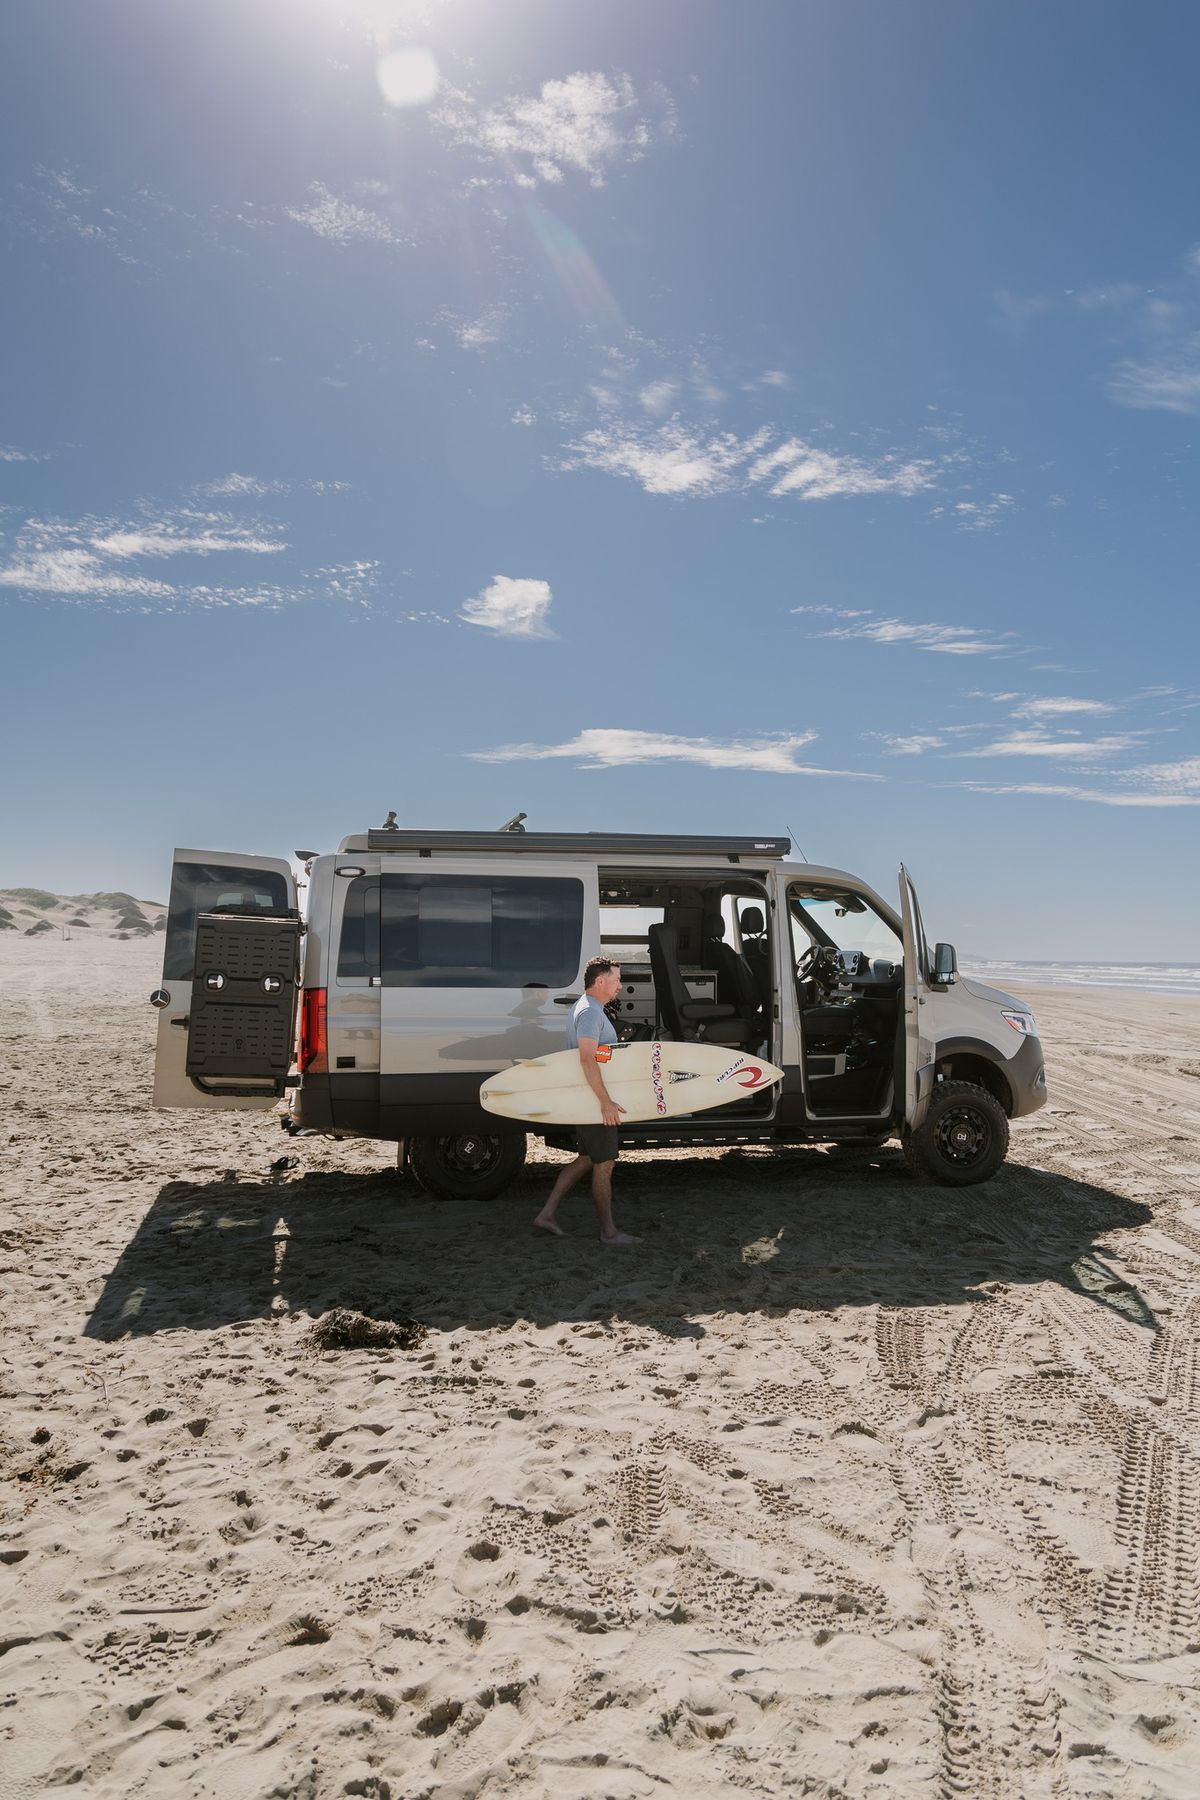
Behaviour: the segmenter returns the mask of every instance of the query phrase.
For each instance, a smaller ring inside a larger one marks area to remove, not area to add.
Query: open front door
[[[926,1013],[931,991],[929,980],[929,958],[917,894],[910,875],[902,863],[899,872],[900,899],[903,931],[904,978],[904,1120],[910,1130],[921,1124],[933,1087],[934,1049],[926,1028]]]
[[[159,1108],[188,1107],[213,1110],[266,1110],[283,1094],[293,1054],[299,969],[300,924],[295,882],[289,863],[279,859],[182,849],[174,854],[161,986],[151,998],[159,1013],[153,1104]]]

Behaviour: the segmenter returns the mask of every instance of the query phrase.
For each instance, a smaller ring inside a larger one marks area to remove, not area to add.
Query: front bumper
[[[1012,1093],[1011,1116],[1015,1118],[1031,1114],[1047,1103],[1047,1092],[1043,1051],[1040,1038],[1031,1035],[1023,1040],[1014,1056],[1002,1065]]]

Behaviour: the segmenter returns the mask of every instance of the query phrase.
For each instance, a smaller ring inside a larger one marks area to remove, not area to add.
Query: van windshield
[[[900,964],[903,954],[902,940],[894,928],[863,896],[820,890],[791,889],[789,893],[793,953],[796,960],[813,942],[835,946],[838,950],[859,950],[870,962],[879,959]]]

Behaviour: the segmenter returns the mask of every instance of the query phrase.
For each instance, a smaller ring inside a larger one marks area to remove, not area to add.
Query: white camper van
[[[852,873],[789,860],[789,839],[388,829],[348,835],[335,855],[304,852],[309,880],[304,920],[290,863],[280,859],[184,849],[175,852],[166,931],[154,1094],[156,1106],[236,1110],[281,1107],[288,1128],[392,1140],[423,1186],[442,1197],[491,1199],[511,1181],[526,1155],[523,1129],[480,1108],[480,1082],[515,1061],[559,1050],[588,958],[600,951],[620,960],[623,988],[613,1008],[620,1038],[700,1039],[761,1054],[786,1070],[783,1085],[710,1112],[622,1127],[622,1147],[814,1142],[864,1146],[898,1136],[919,1178],[961,1186],[989,1179],[1006,1156],[1009,1118],[1030,1114],[1046,1102],[1043,1058],[1033,1016],[1023,1002],[959,975],[952,945],[927,946],[913,881],[901,867],[898,911]]]

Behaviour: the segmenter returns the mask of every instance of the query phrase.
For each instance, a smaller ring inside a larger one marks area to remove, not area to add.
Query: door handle
[[[572,1005],[576,1003],[581,996],[576,995],[554,996],[554,1003],[561,1006]]]
[[[190,1016],[185,1016],[181,1018],[175,1018],[170,1021],[170,1025],[180,1028],[186,1029],[190,1023]]]

